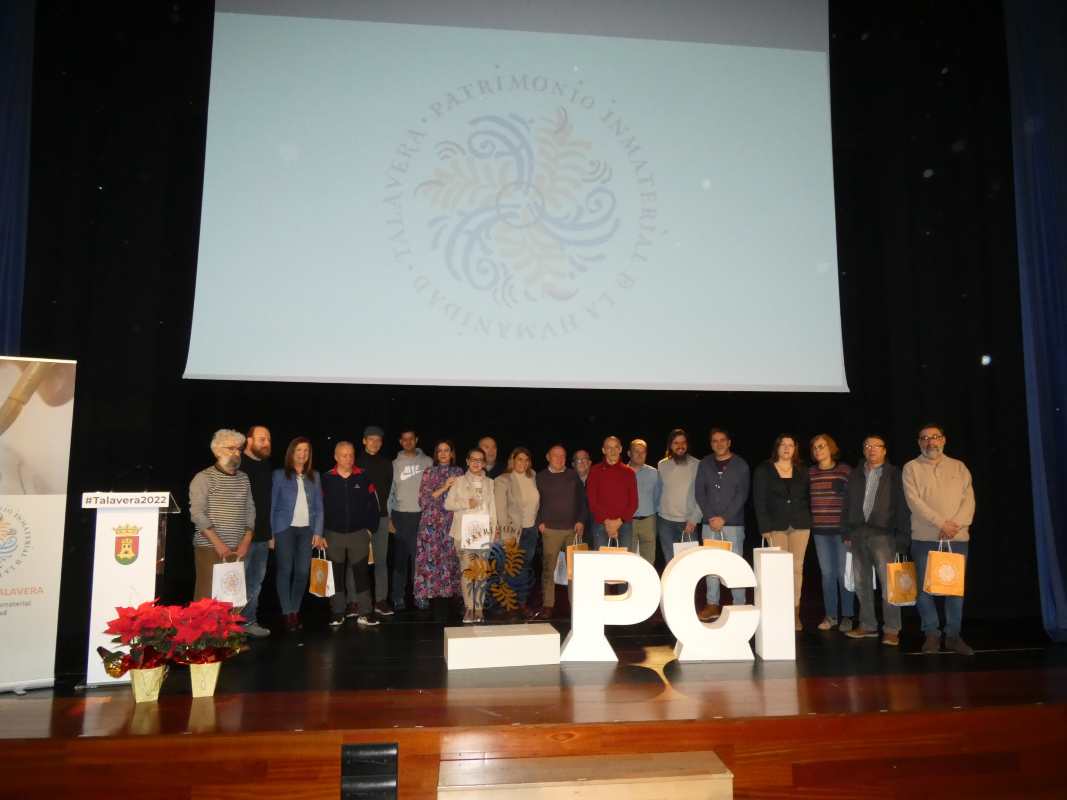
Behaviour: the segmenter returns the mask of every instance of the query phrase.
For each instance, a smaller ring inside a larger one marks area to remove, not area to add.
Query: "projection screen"
[[[838,292],[825,0],[531,3],[518,0],[369,3],[316,0],[219,0],[215,16],[202,211],[192,333],[185,377],[426,385],[846,391]]]

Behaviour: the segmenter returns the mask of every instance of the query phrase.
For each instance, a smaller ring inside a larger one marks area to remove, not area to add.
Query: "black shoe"
[[[345,621],[345,614],[341,613],[337,613],[332,615],[329,623],[330,627],[336,628],[342,626]]]
[[[380,616],[390,616],[394,615],[394,611],[393,607],[388,600],[382,600],[377,603],[374,608],[375,613]]]

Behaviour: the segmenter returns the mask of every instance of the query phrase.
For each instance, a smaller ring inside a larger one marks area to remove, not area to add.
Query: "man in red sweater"
[[[604,459],[590,469],[586,487],[589,508],[594,521],[593,542],[598,549],[608,544],[632,549],[632,519],[638,507],[638,497],[635,473],[621,461],[622,445],[620,439],[610,435],[604,440],[602,448]]]

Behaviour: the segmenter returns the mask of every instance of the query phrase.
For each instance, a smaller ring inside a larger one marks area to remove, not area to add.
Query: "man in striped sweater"
[[[190,514],[195,527],[194,550],[196,572],[195,601],[212,595],[212,568],[229,556],[243,558],[249,549],[253,536],[256,512],[248,476],[239,470],[242,449],[245,443],[245,436],[235,430],[221,429],[214,434],[211,444],[211,450],[216,459],[215,463],[195,475],[190,484]]]

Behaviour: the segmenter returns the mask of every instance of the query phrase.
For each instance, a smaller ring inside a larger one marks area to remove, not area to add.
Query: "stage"
[[[673,638],[657,622],[616,630],[610,638],[620,657],[619,665],[565,664],[560,666],[447,672],[443,658],[442,623],[411,612],[373,629],[329,629],[320,623],[299,634],[273,636],[224,666],[215,698],[192,700],[185,670],[173,669],[158,703],[134,705],[128,688],[44,691],[0,698],[0,736],[5,737],[0,796],[24,798],[77,796],[212,797],[339,797],[342,744],[397,743],[400,798],[435,798],[440,760],[714,750],[735,775],[735,797],[912,797],[916,796],[1061,797],[1067,773],[1062,754],[1067,738],[1067,649],[1048,645],[1037,626],[969,624],[965,632],[978,652],[972,659],[954,655],[922,656],[915,626],[907,627],[900,650],[884,647],[876,640],[849,640],[839,633],[809,630],[799,634],[796,663],[680,664],[672,660]]]

